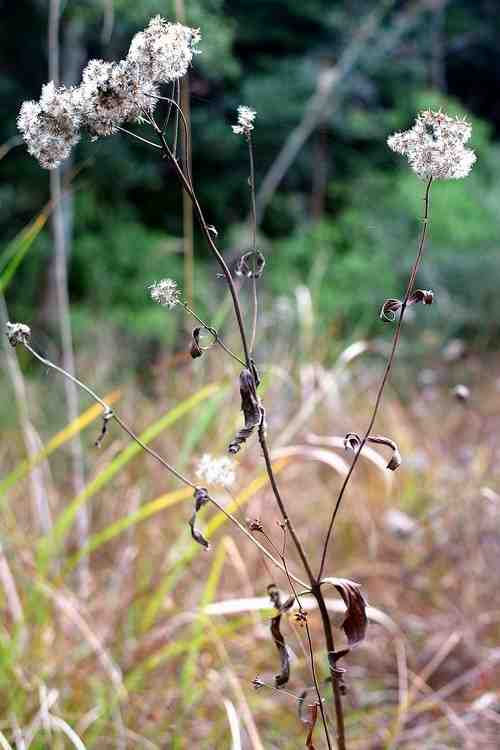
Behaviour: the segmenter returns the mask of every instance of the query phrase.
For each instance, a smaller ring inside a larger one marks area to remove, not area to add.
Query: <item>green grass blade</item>
[[[45,225],[53,207],[49,203],[36,217],[33,221],[24,228],[7,246],[2,255],[0,262],[3,270],[0,276],[0,293],[4,293],[6,289],[13,277],[18,267],[30,249]]]
[[[197,663],[202,643],[199,638],[206,630],[205,626],[208,616],[203,614],[203,608],[214,600],[222,572],[227,552],[224,537],[218,545],[202,595],[199,603],[200,613],[191,630],[191,637],[192,641],[181,672],[181,687],[185,709],[189,709],[196,701],[199,695],[200,687],[196,680]]]
[[[114,478],[125,466],[143,450],[136,442],[131,442],[115,459],[92,480],[80,494],[72,500],[62,513],[58,516],[50,533],[39,542],[38,547],[39,562],[42,566],[58,553],[63,542],[72,525],[79,508]],[[179,403],[162,417],[147,428],[139,437],[143,443],[148,444],[166,429],[199,405],[203,401],[218,392],[222,386],[217,382],[206,386],[188,398]]]
[[[91,536],[85,546],[69,560],[64,572],[68,573],[77,565],[81,558],[89,554],[108,542],[112,540],[132,526],[142,522],[146,520],[157,513],[182,501],[193,497],[193,491],[191,487],[186,487],[163,495],[141,506],[138,510],[119,519],[115,522],[104,529]]]
[[[190,542],[182,556],[164,578],[157,590],[150,599],[143,616],[141,624],[141,630],[146,630],[150,628],[156,619],[166,596],[175,586],[186,570],[191,561],[202,551],[200,545],[194,542]],[[268,483],[267,473],[263,472],[255,479],[241,492],[237,496],[227,509],[231,513],[237,512],[241,508],[259,491]],[[215,534],[229,519],[220,511],[214,515],[203,529],[203,535],[209,541]],[[285,458],[277,461],[273,464],[274,473],[279,474],[290,461]]]
[[[101,415],[103,410],[99,404],[95,404],[81,414],[64,428],[51,438],[43,448],[30,460],[26,459],[20,462],[0,483],[0,499],[4,496],[11,487],[24,478],[38,465],[52,454],[56,450],[70,440],[89,425]],[[116,390],[105,396],[104,400],[111,405],[117,401],[121,395],[120,390]]]

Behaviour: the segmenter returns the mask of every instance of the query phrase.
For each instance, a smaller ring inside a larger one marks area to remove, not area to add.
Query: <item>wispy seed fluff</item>
[[[234,463],[227,457],[214,458],[209,454],[204,454],[199,462],[196,473],[198,478],[210,485],[219,485],[227,488],[234,484],[236,477]]]
[[[471,126],[463,118],[451,117],[441,112],[427,111],[421,112],[418,116],[412,129],[404,132],[391,135],[387,141],[389,148],[407,158],[410,166],[421,179],[459,179],[467,176],[476,160],[476,156],[474,152],[464,146],[471,136]]]
[[[154,97],[158,92],[154,84],[143,72],[139,66],[127,60],[123,60],[117,63],[94,59],[89,62],[83,72],[81,85],[74,93],[75,105],[80,112],[82,123],[87,129],[92,138],[114,134],[122,123],[140,119],[144,111],[151,112],[156,102]]]
[[[177,305],[180,301],[181,293],[176,282],[171,279],[163,279],[158,282],[155,282],[149,286],[150,294],[152,300],[163,306],[165,306],[171,309]]]
[[[172,24],[158,16],[151,20],[147,28],[133,38],[127,59],[117,62],[106,62],[102,60],[91,60],[84,70],[81,85],[77,88],[56,88],[52,82],[43,87],[39,102],[31,101],[23,103],[18,118],[18,126],[30,153],[37,158],[41,166],[50,169],[55,168],[70,155],[71,149],[79,140],[80,129],[86,130],[93,139],[114,134],[123,123],[141,119],[144,111],[151,112],[154,108],[159,84],[175,80],[186,74],[200,39],[199,31],[176,23]]]
[[[248,137],[254,129],[253,123],[257,113],[249,107],[241,104],[237,109],[238,116],[237,120],[237,124],[232,126],[232,129],[235,134],[242,134]]]
[[[54,169],[69,156],[72,148],[79,140],[79,130],[81,123],[81,117],[79,111],[74,102],[74,91],[63,87],[56,88],[52,81],[43,86],[39,102],[31,101],[25,101],[21,107],[17,122],[20,131],[26,143],[29,153],[37,159],[42,167],[49,169]]]
[[[193,59],[193,55],[199,52],[196,47],[201,38],[199,30],[190,28],[178,23],[170,23],[158,15],[152,19],[145,30],[135,35],[132,41],[128,55],[128,59],[138,65],[142,71],[143,75],[152,81],[161,83],[173,81],[185,75]]]

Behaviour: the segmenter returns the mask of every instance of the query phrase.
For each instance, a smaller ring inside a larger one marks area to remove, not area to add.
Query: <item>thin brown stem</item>
[[[384,391],[390,375],[400,339],[403,320],[410,296],[412,292],[423,254],[429,218],[430,193],[432,178],[427,181],[424,197],[424,213],[422,229],[416,258],[412,267],[405,295],[403,299],[390,353],[382,379],[378,390],[373,411],[367,428],[354,457],[353,461],[341,487],[330,521],[323,548],[318,580],[322,578],[324,570],[328,548],[339,509],[347,487],[357,464],[362,450],[373,428],[379,409]]]
[[[246,368],[246,363],[239,357],[223,342],[216,329],[211,326],[201,319],[193,309],[189,305],[186,301],[181,301],[180,303],[185,310],[201,324],[204,329],[211,334],[215,342],[229,355],[242,366]]]
[[[248,369],[253,372],[251,355],[246,336],[239,299],[231,274],[220,252],[214,242],[194,190],[192,182],[184,173],[167,143],[164,134],[159,129],[155,127],[157,133],[161,139],[164,155],[171,163],[184,189],[191,199],[200,226],[210,248],[221,267],[231,295],[237,323],[244,352],[244,356]],[[283,519],[286,524],[307,575],[311,587],[317,600],[320,612],[326,612],[326,619],[322,616],[323,627],[328,651],[335,651],[332,630],[322,592],[315,577],[301,542],[289,517],[279,491],[272,467],[263,420],[259,428],[259,440],[263,453],[267,472],[276,501]],[[343,712],[339,687],[334,676],[332,675],[339,750],[346,750]]]
[[[255,182],[255,172],[253,148],[251,134],[249,133],[247,138],[249,154],[250,174],[251,212],[252,237],[253,263],[252,286],[253,308],[253,315],[251,336],[250,343],[250,353],[254,351],[257,328],[258,308],[257,281],[256,272],[256,236],[257,230],[256,207]]]
[[[143,450],[157,461],[167,470],[180,481],[195,490],[201,489],[196,484],[179,472],[172,466],[159,454],[142,441],[132,429],[114,412],[110,406],[87,385],[61,367],[55,364],[38,353],[26,340],[20,342],[32,356],[46,366],[54,370],[83,390],[94,400],[103,407],[105,417],[109,419],[113,418],[118,424]],[[248,530],[237,518],[230,513],[211,496],[207,495],[211,503],[221,512],[275,565],[283,572],[287,573],[283,564],[272,555]],[[306,587],[306,583],[293,574],[289,573],[290,577],[301,586]]]

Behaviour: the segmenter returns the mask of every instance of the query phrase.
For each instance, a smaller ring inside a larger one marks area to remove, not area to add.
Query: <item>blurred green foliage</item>
[[[197,188],[208,219],[219,228],[220,243],[232,260],[246,246],[239,229],[249,210],[245,142],[233,135],[229,126],[238,103],[249,104],[259,111],[255,136],[257,181],[261,181],[288,136],[298,124],[326,66],[338,62],[353,45],[366,15],[385,7],[381,20],[339,86],[320,126],[292,164],[266,212],[260,238],[269,258],[263,285],[267,294],[293,296],[297,285],[310,284],[317,318],[325,332],[342,339],[380,329],[377,312],[384,297],[399,297],[416,243],[423,186],[403,162],[385,147],[388,133],[408,127],[419,109],[432,106],[471,115],[478,163],[467,180],[433,186],[429,248],[420,284],[435,289],[437,302],[429,312],[418,311],[419,325],[437,322],[444,337],[481,335],[489,345],[498,337],[496,320],[500,318],[494,279],[500,276],[496,236],[500,154],[496,140],[500,111],[479,79],[491,87],[500,77],[495,43],[500,24],[494,3],[489,0],[448,4],[387,2],[385,6],[365,0],[309,1],[184,0],[188,23],[202,28],[202,50],[191,74],[194,173]],[[145,287],[155,279],[169,274],[182,283],[181,198],[171,171],[142,145],[120,136],[81,145],[77,148],[70,290],[78,335],[97,316],[135,334],[159,336],[175,326],[149,304]],[[0,34],[2,120],[0,124],[0,143],[16,135],[15,118],[22,99],[37,98],[47,75],[46,7],[34,0],[21,0],[6,7]],[[91,57],[123,57],[133,34],[155,13],[175,18],[175,0],[114,0],[112,24],[97,0],[83,0],[65,5],[61,34],[63,64],[78,52],[82,65]],[[18,146],[1,160],[0,223],[5,244],[40,211],[48,196],[48,175]],[[33,310],[39,309],[44,294],[51,241],[48,229],[42,233],[19,270],[7,297],[12,314],[35,322]],[[199,301],[205,312],[221,302],[214,290],[215,270],[201,237],[195,236]],[[325,185],[319,188],[315,181],[319,166],[325,172]]]

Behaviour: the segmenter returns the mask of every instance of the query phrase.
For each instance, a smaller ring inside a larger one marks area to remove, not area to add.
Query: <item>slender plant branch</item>
[[[151,141],[140,136],[132,131],[129,130],[118,125],[118,130],[140,141],[157,149],[161,149],[161,146]]]
[[[254,350],[257,329],[258,307],[257,282],[256,271],[257,264],[256,257],[256,240],[257,228],[256,205],[255,180],[255,172],[253,148],[251,133],[249,132],[247,137],[249,156],[250,174],[251,212],[252,240],[253,260],[252,288],[253,300],[253,315],[251,336],[250,343],[250,350],[252,354]]]
[[[373,428],[382,398],[394,361],[400,339],[403,320],[410,296],[412,292],[423,254],[427,232],[429,218],[430,198],[430,192],[432,181],[432,176],[427,183],[424,196],[424,215],[416,259],[412,267],[405,295],[403,299],[390,353],[382,379],[378,390],[373,411],[368,426],[356,452],[352,463],[341,487],[330,521],[323,548],[318,578],[322,579],[329,544],[339,509],[347,487],[357,464],[362,450]]]
[[[221,348],[243,367],[246,367],[246,363],[231,350],[223,341],[219,335],[217,330],[202,320],[186,301],[181,300],[180,303],[185,310],[189,314],[197,320],[205,330],[211,334],[217,344],[221,346]]]
[[[238,294],[232,276],[224,259],[214,242],[194,190],[192,183],[184,173],[167,142],[164,134],[156,125],[155,129],[161,141],[164,155],[171,163],[184,189],[191,199],[200,226],[210,248],[221,267],[231,295],[247,368],[253,373],[252,361],[246,335]],[[279,491],[272,467],[263,420],[259,428],[259,440],[264,456],[266,469],[274,495],[283,519],[286,524],[309,580],[311,590],[318,602],[318,607],[322,615],[322,621],[328,652],[335,652],[332,629],[321,587],[315,577],[301,542],[289,517]],[[331,671],[337,727],[338,750],[346,750],[343,709],[338,681],[335,674]]]
[[[137,435],[116,413],[112,408],[87,385],[65,370],[39,354],[25,339],[24,340],[20,342],[32,356],[44,365],[54,370],[72,382],[86,392],[89,396],[103,407],[105,420],[114,419],[118,424],[143,450],[157,461],[174,476],[180,481],[195,490],[201,489],[196,484],[179,472],[172,466],[159,454],[142,441]],[[293,574],[287,572],[283,564],[272,555],[248,530],[234,515],[229,512],[211,496],[207,494],[211,503],[221,512],[276,566],[301,586],[306,587],[306,583]]]

